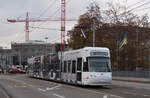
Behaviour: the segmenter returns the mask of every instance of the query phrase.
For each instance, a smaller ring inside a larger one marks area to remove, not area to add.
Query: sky
[[[32,19],[39,19],[47,18],[56,19],[60,18],[60,4],[61,0],[0,0],[0,46],[2,46],[4,48],[10,48],[11,42],[24,42],[25,40],[25,23],[23,22],[11,23],[7,22],[7,19],[23,19],[24,21],[26,14],[26,12],[29,12],[29,18]],[[80,15],[84,14],[87,10],[88,9],[86,9],[89,4],[94,1],[98,3],[101,8],[101,9],[105,9],[109,6],[107,6],[107,2],[113,1],[113,3],[118,3],[129,6],[131,5],[131,8],[133,8],[139,5],[149,1],[150,0],[66,0],[66,19],[78,19]],[[30,40],[46,40],[43,38],[48,37],[48,39],[47,41],[51,43],[59,42],[60,36],[60,26],[61,22],[59,21],[55,22],[49,21],[45,22],[33,22],[35,23],[30,22],[29,24],[30,28],[29,27],[30,33]],[[67,21],[66,24],[66,29],[69,30],[76,24],[77,24],[77,21]],[[143,10],[139,11],[135,11],[136,14],[141,14],[143,13]],[[31,27],[50,28],[48,29],[41,29],[33,28]],[[150,9],[145,9],[147,10],[144,10],[145,13],[148,13]],[[142,7],[140,8],[145,8],[149,6],[150,4]]]

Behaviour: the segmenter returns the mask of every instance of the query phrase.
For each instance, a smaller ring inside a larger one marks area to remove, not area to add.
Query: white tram
[[[52,80],[64,82],[73,84],[86,85],[111,85],[112,77],[111,67],[110,60],[110,53],[108,48],[94,47],[87,47],[80,49],[76,50],[72,50],[63,52],[59,52],[58,54],[51,54],[43,56],[35,57],[28,59],[29,66],[28,75],[34,77]]]
[[[61,80],[65,82],[74,83],[72,84],[90,85],[111,85],[112,77],[111,67],[110,60],[110,53],[108,48],[92,47],[85,47],[85,48],[77,50],[67,51],[63,53],[62,61],[63,61],[61,76]]]

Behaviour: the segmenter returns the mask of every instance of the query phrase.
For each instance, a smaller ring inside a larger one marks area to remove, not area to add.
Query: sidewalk
[[[113,76],[112,79],[118,81],[126,81],[130,82],[143,83],[150,83],[150,78],[142,78],[128,77],[119,77]]]

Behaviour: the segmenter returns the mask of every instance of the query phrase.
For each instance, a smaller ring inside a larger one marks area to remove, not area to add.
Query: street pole
[[[95,21],[93,16],[93,47],[95,47]]]
[[[19,65],[21,65],[21,51],[19,51]]]
[[[148,56],[148,60],[149,72],[149,82],[150,80],[150,55],[148,55],[149,57]],[[150,49],[149,50],[150,52]]]
[[[45,54],[47,55],[47,41],[48,37],[45,37],[46,43],[46,52],[45,50],[46,53]]]
[[[116,45],[117,43],[116,47],[117,45],[116,50],[116,62],[117,70],[119,73],[119,65],[118,67],[119,63],[119,41],[118,43],[119,39],[119,33],[117,31],[116,35],[117,39],[116,40]]]
[[[92,25],[91,25],[91,29],[93,33],[93,47],[95,47],[95,40],[97,39],[95,38],[95,30],[96,28],[95,28],[95,19],[97,18],[95,17],[94,8],[92,7],[92,10],[91,10],[91,19],[92,19]],[[94,5],[93,5],[94,6]]]
[[[136,72],[137,70],[138,64],[139,62],[138,63],[139,51],[139,38],[138,37],[139,33],[138,28],[137,26],[136,35]]]
[[[149,81],[150,79],[150,64],[149,66]]]

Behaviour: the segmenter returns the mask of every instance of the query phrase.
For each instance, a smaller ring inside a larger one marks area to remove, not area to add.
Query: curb
[[[124,79],[113,78],[112,80],[121,81],[131,82],[138,83],[145,83],[150,84],[150,80],[144,81],[140,80],[136,80]]]

